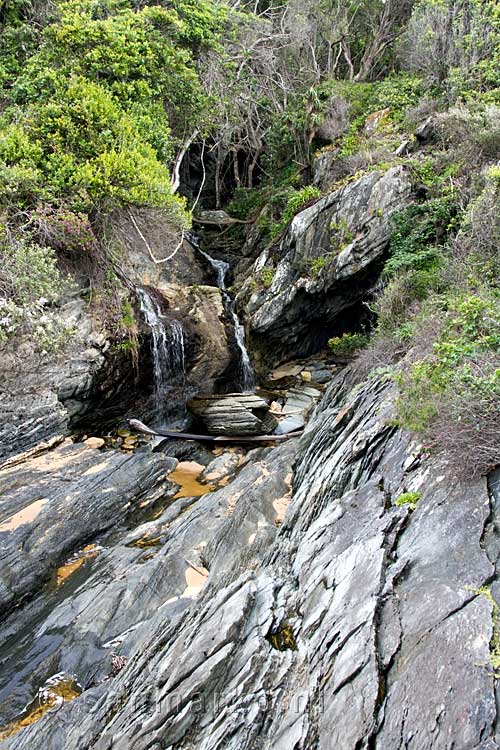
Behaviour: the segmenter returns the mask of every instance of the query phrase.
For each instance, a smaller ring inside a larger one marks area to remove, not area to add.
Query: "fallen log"
[[[202,435],[166,430],[161,428],[155,429],[150,428],[139,420],[131,419],[129,421],[130,428],[137,432],[153,436],[202,442],[226,443],[248,443],[253,444],[258,443],[281,442],[300,436],[304,429],[285,434],[252,436],[245,435],[241,436]]]

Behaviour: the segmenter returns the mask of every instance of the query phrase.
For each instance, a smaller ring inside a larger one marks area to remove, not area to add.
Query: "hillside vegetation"
[[[153,3],[130,0],[6,0],[0,8],[0,343],[22,330],[33,331],[44,349],[62,345],[70,332],[58,329],[49,313],[71,289],[73,268],[85,266],[96,298],[102,300],[118,334],[125,337],[131,311],[118,293],[120,259],[108,241],[107,220],[115,210],[137,206],[160,208],[181,231],[190,227],[192,200],[182,196],[181,169],[187,154],[194,153],[211,165],[208,189],[213,208],[226,207],[234,218],[257,225],[261,244],[273,248],[297,212],[326,193],[372,170],[403,164],[415,184],[412,204],[391,218],[392,238],[377,297],[372,302],[374,329],[361,360],[367,370],[385,371],[398,379],[400,423],[419,434],[430,449],[444,451],[449,464],[471,473],[483,473],[500,462],[500,305],[500,7],[495,0],[360,0],[263,1],[169,0]],[[334,350],[351,353],[367,343],[365,332],[331,342]],[[327,184],[315,179],[316,164],[330,154],[332,166]],[[349,227],[338,227],[342,244],[349,241]],[[242,227],[232,228],[233,242],[243,241]],[[261,283],[271,284],[273,270],[267,269]]]

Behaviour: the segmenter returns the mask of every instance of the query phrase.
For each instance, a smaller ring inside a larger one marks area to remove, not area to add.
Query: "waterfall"
[[[158,411],[161,416],[163,411],[165,397],[172,382],[181,376],[183,381],[185,377],[185,352],[184,333],[181,323],[174,319],[170,320],[163,315],[158,301],[144,287],[138,287],[137,292],[140,302],[140,308],[145,320],[151,331],[152,337],[151,346],[153,361],[153,369],[155,396]]]
[[[189,240],[192,244],[209,263],[216,273],[217,285],[222,291],[226,290],[225,280],[230,266],[227,262],[213,258],[200,247],[196,238],[191,235]]]
[[[255,390],[256,384],[253,370],[249,355],[246,347],[245,338],[245,330],[234,308],[234,303],[229,304],[229,311],[233,320],[236,342],[240,352],[241,385],[243,392],[251,391]]]
[[[227,262],[213,258],[201,248],[197,237],[191,234],[188,238],[190,242],[209,263],[216,273],[217,285],[219,289],[221,289],[228,312],[233,322],[235,337],[237,346],[240,353],[240,386],[243,392],[251,391],[255,390],[256,385],[255,378],[250,358],[246,347],[245,330],[236,312],[235,304],[226,291],[226,277],[230,266]]]

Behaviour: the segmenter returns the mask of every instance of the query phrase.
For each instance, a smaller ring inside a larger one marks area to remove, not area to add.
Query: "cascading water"
[[[184,383],[185,375],[185,352],[184,333],[181,322],[174,319],[170,320],[163,315],[158,301],[144,287],[138,287],[137,292],[140,302],[140,308],[145,320],[151,331],[152,337],[151,346],[153,361],[153,370],[156,406],[158,415],[163,416],[165,396],[174,381],[181,379]]]
[[[256,385],[255,378],[250,358],[246,347],[245,334],[245,330],[235,310],[235,304],[226,291],[226,277],[230,267],[227,262],[213,258],[201,248],[198,239],[193,235],[189,235],[189,241],[210,264],[216,273],[217,285],[222,291],[228,312],[232,319],[234,328],[236,343],[240,353],[240,385],[243,392],[254,391]]]
[[[234,309],[234,303],[230,303],[229,310],[233,320],[236,342],[240,352],[241,385],[243,392],[254,391],[256,384],[253,370],[250,358],[245,343],[245,330]]]
[[[213,258],[201,248],[196,238],[192,235],[190,235],[190,242],[210,264],[216,273],[217,285],[222,291],[226,291],[225,280],[230,267],[227,262]]]

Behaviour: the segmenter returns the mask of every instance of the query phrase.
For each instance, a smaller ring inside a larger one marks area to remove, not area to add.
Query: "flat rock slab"
[[[202,422],[209,434],[214,435],[262,435],[271,434],[278,422],[269,411],[269,404],[259,396],[251,394],[229,394],[222,396],[197,397],[188,402],[188,409]]]
[[[135,504],[153,502],[166,488],[166,472],[176,466],[176,461],[163,456],[142,454],[130,455],[116,451],[102,452],[86,445],[68,441],[53,450],[29,457],[19,465],[12,461],[0,472],[0,612],[5,613],[22,599],[36,591],[68,554],[97,534],[122,523]]]
[[[355,388],[349,369],[333,380],[301,439],[273,449],[255,449],[233,483],[181,509],[172,507],[152,523],[150,531],[168,538],[155,558],[166,562],[156,570],[147,560],[142,585],[137,574],[122,582],[118,606],[115,576],[100,577],[99,601],[114,603],[121,629],[131,622],[137,627],[115,647],[129,659],[123,669],[103,682],[87,682],[82,696],[1,743],[2,750],[131,750],[178,748],[184,750],[312,750],[498,750],[496,684],[490,647],[497,624],[492,598],[498,590],[497,540],[500,517],[485,480],[459,484],[409,436],[394,427],[394,384],[375,379]],[[72,634],[91,627],[88,617],[99,620],[96,608],[90,607],[91,591],[86,587],[64,603],[46,624],[44,634],[63,620]],[[72,635],[74,671],[89,676],[91,656]],[[396,502],[405,492],[420,493],[415,510]],[[123,558],[114,551],[115,571],[125,575]],[[143,607],[147,613],[142,624],[136,622]],[[151,598],[157,613],[147,608]]]

